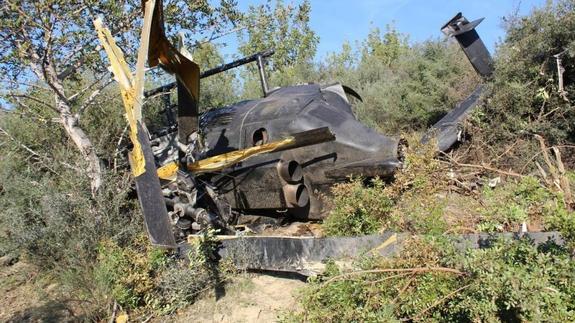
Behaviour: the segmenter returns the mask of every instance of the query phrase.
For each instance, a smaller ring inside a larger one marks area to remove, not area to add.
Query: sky
[[[444,36],[439,29],[447,21],[460,11],[471,21],[479,18],[486,17],[477,29],[489,50],[493,52],[497,42],[504,38],[504,31],[501,25],[501,18],[517,11],[522,15],[528,14],[533,8],[543,6],[547,0],[352,0],[311,0],[312,9],[310,23],[312,28],[320,38],[316,59],[320,60],[330,52],[339,51],[343,43],[347,41],[354,43],[365,39],[371,28],[379,27],[382,31],[386,31],[386,25],[393,24],[398,31],[409,35],[410,42],[417,42]],[[223,40],[228,44],[228,48],[222,49],[225,54],[237,53],[237,44],[233,36]],[[240,8],[247,9],[249,5],[257,5],[265,2],[265,0],[238,0]],[[284,3],[300,3],[302,0],[284,0]]]

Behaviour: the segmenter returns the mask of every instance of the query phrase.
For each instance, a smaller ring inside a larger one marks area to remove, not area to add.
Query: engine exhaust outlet
[[[278,162],[277,169],[278,173],[282,179],[291,184],[299,183],[303,178],[303,171],[301,166],[298,162],[293,160],[286,161],[282,161]]]
[[[305,207],[309,202],[309,194],[307,189],[304,184],[288,184],[283,187],[284,197],[289,206],[294,207]]]

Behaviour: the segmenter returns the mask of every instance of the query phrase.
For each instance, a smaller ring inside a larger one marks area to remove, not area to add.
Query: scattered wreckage
[[[152,244],[168,248],[185,247],[187,237],[210,228],[218,229],[222,234],[235,235],[238,218],[242,215],[287,216],[301,220],[317,220],[325,217],[326,209],[320,197],[335,183],[346,180],[351,175],[388,177],[401,165],[402,142],[398,139],[381,134],[358,121],[354,116],[348,95],[362,100],[355,91],[338,83],[329,85],[309,84],[270,89],[266,78],[265,60],[274,50],[258,53],[202,73],[185,49],[174,47],[165,36],[161,0],[146,0],[144,4],[144,20],[135,75],[133,76],[113,38],[99,19],[94,22],[101,42],[109,57],[114,75],[120,86],[130,128],[130,136],[133,146],[129,158],[146,227]],[[233,248],[245,248],[254,257],[246,267],[305,272],[307,258],[316,261],[361,250],[382,250],[397,243],[397,235],[347,238],[252,237],[248,239],[225,239],[222,255],[230,255]],[[199,115],[199,80],[250,62],[257,62],[264,97],[208,111]],[[489,52],[474,29],[483,19],[470,22],[459,13],[441,28],[442,32],[458,41],[476,71],[485,79],[492,74],[492,62]],[[484,88],[481,84],[474,92],[431,128],[421,141],[436,140],[439,152],[449,150],[460,140],[463,120],[476,105]],[[165,114],[169,123],[165,128],[149,133],[142,119],[142,100],[151,96],[165,96]],[[145,61],[151,67],[159,66],[176,77],[176,82],[143,93]],[[170,104],[169,93],[174,87],[177,91],[177,103],[175,107]]]

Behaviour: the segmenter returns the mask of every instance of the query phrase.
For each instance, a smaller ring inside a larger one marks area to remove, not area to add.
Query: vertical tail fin
[[[490,77],[493,73],[493,61],[488,50],[475,29],[483,20],[483,18],[470,22],[460,12],[442,27],[441,31],[449,37],[455,37],[464,52],[477,73],[485,79]],[[461,102],[451,111],[429,129],[422,139],[422,143],[427,143],[434,137],[437,141],[438,150],[443,152],[448,150],[461,139],[462,131],[462,123],[470,112],[476,107],[483,92],[485,87],[481,84],[465,100]]]
[[[483,17],[470,23],[460,12],[442,27],[441,30],[447,37],[455,37],[478,74],[479,74],[483,77],[489,77],[493,72],[493,62],[490,53],[481,39],[475,29],[483,20]]]

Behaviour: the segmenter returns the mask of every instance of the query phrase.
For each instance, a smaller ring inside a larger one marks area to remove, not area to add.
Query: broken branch
[[[335,276],[324,282],[323,284],[326,285],[330,283],[341,279],[345,279],[351,276],[361,275],[366,274],[389,273],[414,273],[414,274],[430,272],[442,272],[454,274],[459,275],[465,275],[466,273],[453,268],[441,267],[421,267],[417,268],[393,268],[383,269],[365,270],[350,272]]]

